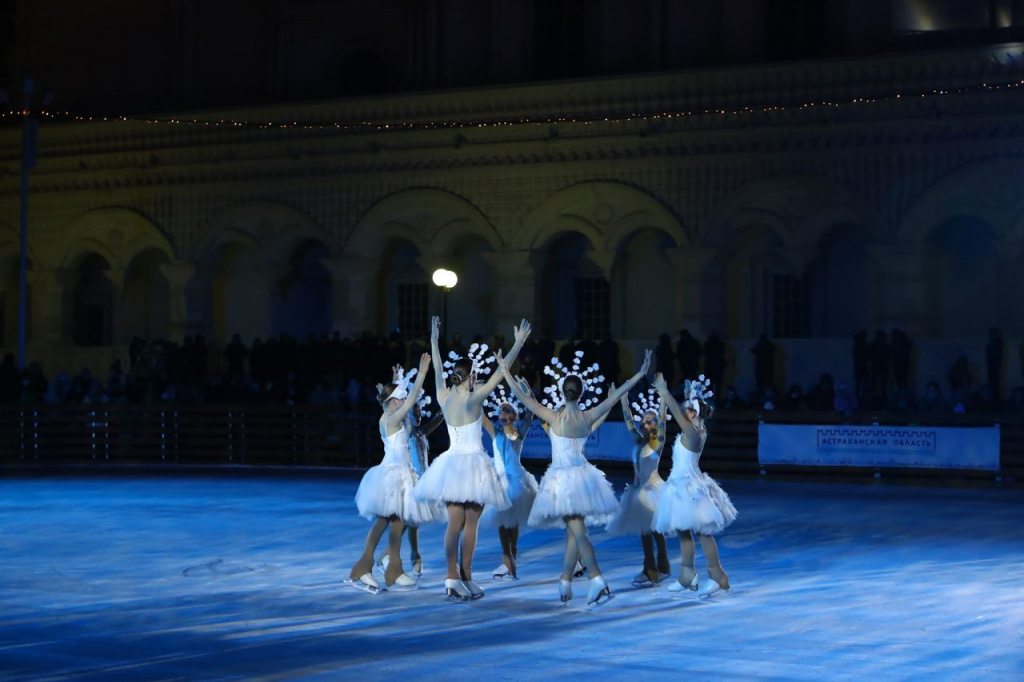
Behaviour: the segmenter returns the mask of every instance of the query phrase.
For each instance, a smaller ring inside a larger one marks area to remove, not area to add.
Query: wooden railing
[[[121,404],[113,405],[16,405],[0,405],[0,465],[33,467],[54,464],[219,464],[369,467],[379,461],[381,450],[377,429],[379,410],[352,411],[333,406],[226,405],[182,406]],[[719,411],[715,417],[701,467],[717,475],[759,475],[762,471],[757,458],[758,422],[820,424],[841,423],[834,413],[800,412]],[[963,426],[1001,425],[1001,471],[995,476],[1010,480],[1024,479],[1024,415],[864,415],[844,422],[856,424]],[[960,478],[994,478],[992,473],[942,470],[886,470],[885,476]],[[821,468],[772,466],[766,474],[823,475]],[[828,476],[862,476],[874,473],[870,468],[845,467],[827,469]],[[443,427],[432,437],[432,451],[441,452],[447,445]],[[628,468],[628,464],[620,462],[603,466]],[[662,458],[667,470],[670,458]]]

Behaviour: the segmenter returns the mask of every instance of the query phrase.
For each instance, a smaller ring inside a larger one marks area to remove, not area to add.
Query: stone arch
[[[270,254],[290,254],[299,243],[311,239],[321,241],[332,253],[337,251],[336,240],[312,218],[298,209],[280,202],[270,201],[247,201],[227,207],[215,215],[206,225],[203,238],[192,251],[192,258],[197,262],[208,260],[223,244],[232,242]]]
[[[921,193],[901,222],[896,234],[901,241],[912,243],[924,242],[933,228],[954,219],[981,219],[995,230],[997,239],[1013,236],[1024,239],[1024,201],[1020,196],[1019,188],[1024,180],[1024,162],[1017,159],[994,159],[970,164],[955,170],[943,177]]]
[[[20,255],[20,234],[18,230],[4,222],[0,220],[0,263],[10,258],[18,259]],[[38,262],[35,251],[30,242],[27,246],[27,260],[33,263]]]
[[[759,224],[774,230],[787,246],[815,245],[835,223],[850,223],[865,226],[875,238],[880,224],[865,198],[844,184],[818,176],[802,174],[792,174],[761,179],[750,183],[729,194],[713,212],[701,236],[704,242],[728,246],[737,233],[752,224]]]
[[[525,219],[521,233],[520,248],[542,248],[560,233],[571,230],[579,232],[589,239],[594,248],[613,251],[633,231],[647,227],[659,229],[669,234],[679,247],[690,244],[690,236],[678,219],[662,204],[647,193],[622,183],[602,181],[591,181],[570,186],[549,197]]]
[[[422,253],[440,255],[459,237],[466,234],[479,235],[495,249],[501,248],[503,243],[496,230],[480,210],[466,199],[447,191],[425,188],[405,190],[386,196],[373,205],[359,220],[346,243],[346,253],[372,258],[379,257],[384,243],[396,237],[411,241]]]
[[[160,250],[172,261],[175,257],[174,248],[164,233],[148,219],[134,210],[116,207],[110,207],[91,210],[75,218],[67,229],[65,237],[57,252],[57,267],[75,269],[91,252],[102,256],[113,269],[125,270],[137,254],[150,249]]]

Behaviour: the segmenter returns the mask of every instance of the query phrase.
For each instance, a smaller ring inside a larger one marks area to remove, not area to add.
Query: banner
[[[761,423],[759,427],[758,458],[761,465],[776,464],[818,466],[894,467],[948,469],[999,470],[1000,429],[998,425],[987,427],[914,427],[859,425],[798,425]]]
[[[588,460],[610,460],[630,462],[634,443],[633,436],[636,432],[631,426],[628,430],[623,422],[606,422],[589,436],[584,453]],[[551,454],[550,440],[539,420],[534,419],[523,445],[522,458],[527,459],[550,460]],[[486,430],[483,434],[484,446],[491,453],[491,442]]]

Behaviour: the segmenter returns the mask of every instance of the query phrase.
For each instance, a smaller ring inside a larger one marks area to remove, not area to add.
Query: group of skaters
[[[642,569],[633,582],[638,586],[653,586],[672,577],[665,537],[678,536],[682,555],[678,576],[667,589],[676,592],[690,590],[704,596],[730,588],[714,537],[737,517],[727,494],[698,465],[707,436],[705,420],[710,414],[710,379],[687,381],[681,404],[659,372],[650,387],[629,399],[630,391],[650,370],[651,352],[647,351],[641,368],[621,386],[608,386],[597,362],[588,364],[579,351],[567,363],[554,358],[543,370],[552,380],[539,401],[533,394],[530,383],[510,371],[531,331],[527,320],[514,329],[514,344],[506,356],[477,343],[463,355],[451,351],[443,362],[439,345],[440,320],[432,319],[431,354],[423,354],[416,369],[394,368],[391,384],[377,386],[383,413],[378,424],[385,453],[380,464],[366,471],[355,496],[359,514],[373,522],[362,553],[350,572],[348,583],[367,592],[415,588],[422,571],[417,527],[428,522],[446,522],[444,595],[451,602],[482,599],[485,590],[474,580],[473,561],[480,524],[497,527],[503,559],[491,576],[496,580],[518,580],[517,552],[520,526],[565,530],[565,550],[557,593],[562,604],[573,599],[573,577],[588,576],[587,605],[597,605],[613,597],[588,534],[588,527],[607,526],[610,533],[639,535],[644,557]],[[604,474],[587,461],[584,451],[588,437],[619,402],[635,440],[632,456],[635,478],[619,500]],[[525,435],[534,417],[541,420],[551,441],[551,463],[539,484],[520,461]],[[672,472],[666,482],[657,470],[666,441],[666,421],[674,417],[681,431],[672,448]],[[450,437],[450,449],[430,461],[426,436],[444,420]],[[439,414],[427,422],[430,401],[422,387],[432,363]],[[695,535],[707,560],[707,577],[700,579],[695,568]],[[401,539],[408,531],[413,575],[406,573],[401,555]],[[483,449],[482,430],[492,435],[493,459]],[[375,560],[375,550],[387,531],[387,552]]]

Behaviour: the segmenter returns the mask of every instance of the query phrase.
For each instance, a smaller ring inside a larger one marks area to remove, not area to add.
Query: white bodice
[[[402,428],[394,434],[389,436],[382,435],[385,453],[380,465],[391,466],[401,466],[412,467],[410,452],[409,437],[408,429]]]
[[[651,449],[646,442],[642,445],[638,445],[634,455],[635,459],[634,464],[636,471],[637,479],[640,485],[649,485],[662,481],[659,471],[660,453]]]
[[[677,437],[672,449],[672,470],[670,476],[670,480],[676,480],[688,477],[701,477],[702,474],[699,468],[699,461],[701,454],[691,451],[684,446],[680,437]]]
[[[450,440],[449,452],[467,452],[482,451],[482,415],[475,422],[457,427],[446,423]]]
[[[569,467],[586,465],[587,461],[583,453],[585,448],[587,437],[571,438],[559,436],[549,431],[549,436],[552,446],[552,467]]]

